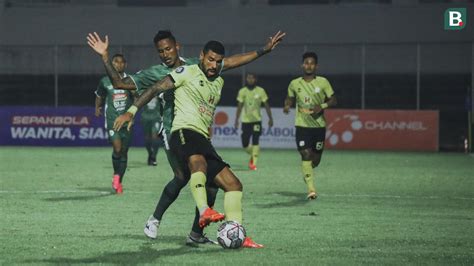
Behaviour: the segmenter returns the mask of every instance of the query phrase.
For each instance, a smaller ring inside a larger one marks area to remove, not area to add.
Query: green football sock
[[[148,156],[151,157],[153,152],[152,141],[148,139],[146,139],[145,142],[145,146],[148,153]]]
[[[112,161],[114,173],[114,175],[120,175],[120,165],[121,157],[119,156],[114,155],[116,154],[112,154]]]
[[[151,157],[152,155],[152,158],[156,160],[156,157],[159,149],[160,141],[157,139],[153,139],[151,142],[152,152]]]
[[[120,160],[120,168],[119,166],[120,172],[119,171],[120,178],[120,183],[122,183],[123,178],[125,174],[127,168],[128,158],[122,156]]]

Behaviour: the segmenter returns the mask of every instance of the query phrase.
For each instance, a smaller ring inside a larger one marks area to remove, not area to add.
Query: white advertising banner
[[[269,128],[268,125],[268,118],[265,109],[262,107],[262,134],[260,138],[260,146],[264,148],[278,148],[287,149],[296,147],[295,140],[295,128],[294,124],[295,114],[295,110],[291,109],[290,113],[287,115],[283,113],[283,108],[272,108],[272,112],[274,123],[273,127]],[[219,148],[228,147],[241,147],[241,127],[240,122],[238,130],[234,127],[236,111],[236,107],[217,107],[215,114],[214,122],[212,130],[212,142],[214,146]]]

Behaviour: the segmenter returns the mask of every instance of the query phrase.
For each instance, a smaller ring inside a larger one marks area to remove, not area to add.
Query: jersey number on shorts
[[[258,125],[254,125],[253,130],[255,132],[260,132],[260,128],[261,130],[260,125],[256,124]]]
[[[324,142],[317,142],[316,145],[316,150],[318,150],[318,151],[323,149],[324,145]]]

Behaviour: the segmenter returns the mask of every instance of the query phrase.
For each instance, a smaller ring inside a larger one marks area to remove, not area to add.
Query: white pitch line
[[[397,195],[392,195],[370,194],[319,194],[320,196],[327,197],[337,197],[360,198],[382,198],[405,199],[430,199],[434,200],[443,199],[448,199],[465,200],[474,201],[474,197],[452,197],[430,196],[415,196],[403,195],[405,196]],[[32,191],[10,190],[0,190],[0,194],[70,194],[99,194],[104,195],[109,194],[113,194],[112,192],[104,191],[77,190],[46,190]],[[144,191],[127,191],[126,194],[156,194],[160,192]],[[278,194],[277,192],[273,194]]]
[[[388,198],[409,199],[448,199],[469,200],[474,200],[474,198],[464,197],[451,197],[431,196],[411,196],[407,195],[403,196],[397,195],[390,195],[370,194],[320,194],[321,196],[336,197],[345,197],[366,198]]]

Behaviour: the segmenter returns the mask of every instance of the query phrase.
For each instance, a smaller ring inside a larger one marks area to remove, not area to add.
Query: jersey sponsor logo
[[[115,108],[118,111],[124,111],[127,105],[127,101],[128,97],[127,94],[123,93],[117,93],[112,96],[114,109]]]
[[[174,71],[179,74],[183,72],[185,68],[181,66],[182,67],[179,67]]]

